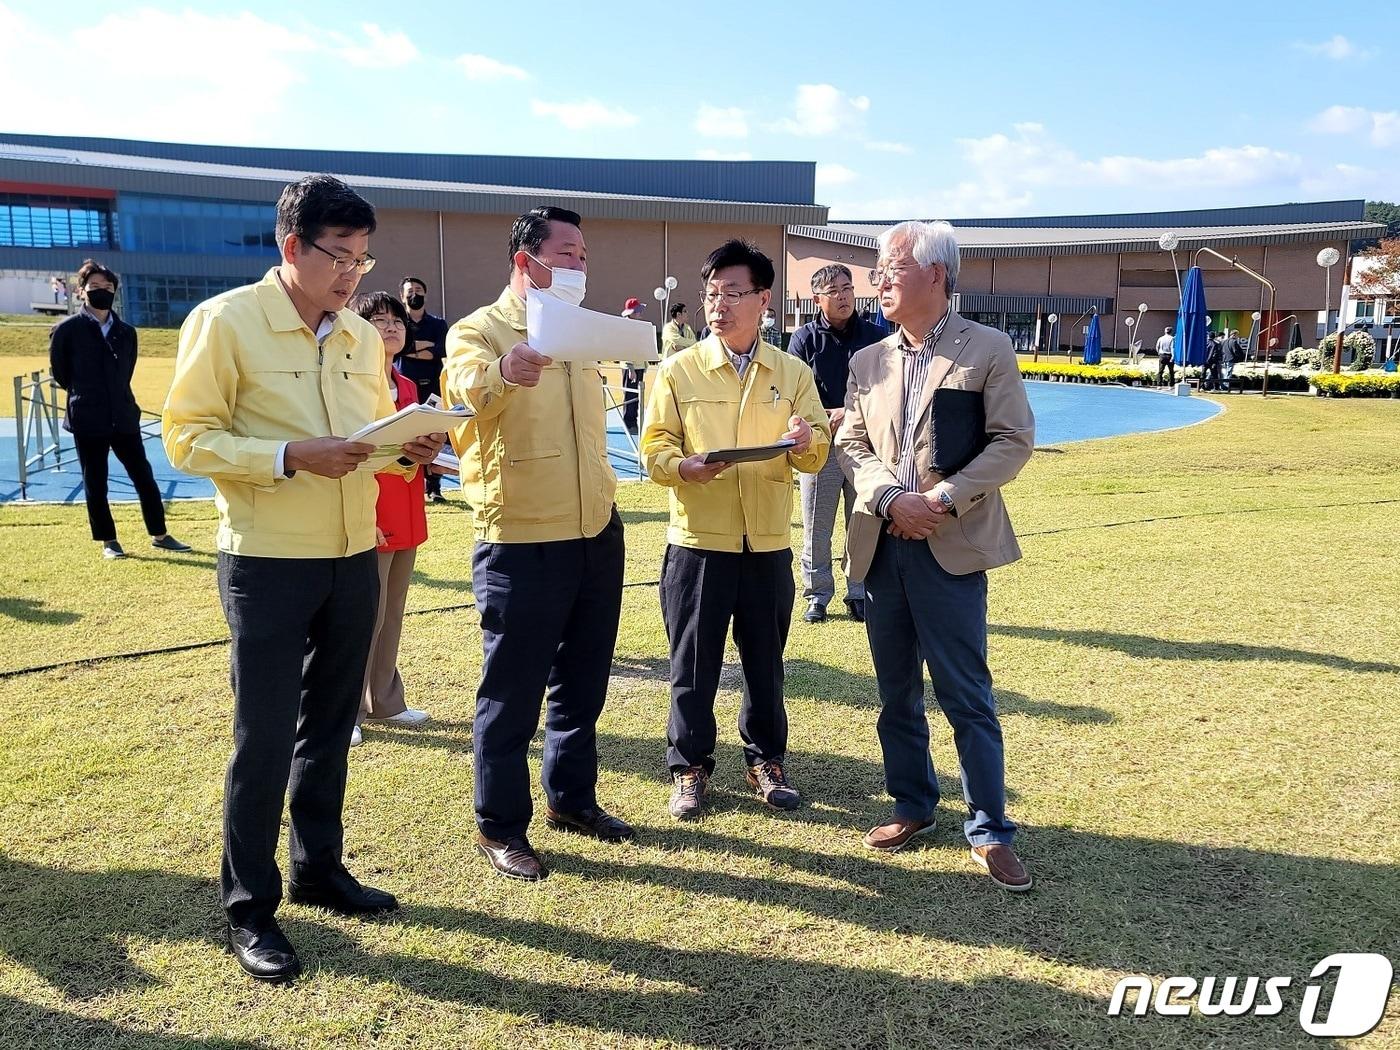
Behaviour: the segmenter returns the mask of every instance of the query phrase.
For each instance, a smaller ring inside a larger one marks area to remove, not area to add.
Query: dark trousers
[[[638,428],[639,409],[645,374],[645,368],[629,368],[623,369],[622,378],[624,387],[635,388],[625,391],[622,409],[624,424],[628,431],[635,432]]]
[[[557,812],[574,813],[596,805],[597,757],[596,725],[606,697],[620,617],[624,563],[623,525],[615,510],[608,525],[594,538],[536,543],[477,543],[473,556],[473,587],[480,618],[485,656],[473,732],[475,763],[475,807],[479,828],[489,838],[501,841],[526,834],[533,810],[527,759],[529,746],[540,724],[542,698],[546,706],[542,778],[548,805]]]
[[[714,709],[730,622],[740,658],[744,684],[738,726],[749,765],[786,756],[788,726],[783,697],[783,656],[791,620],[795,592],[791,550],[768,552],[720,552],[668,545],[663,558],[660,589],[663,618],[670,646],[671,704],[668,728],[668,764],[673,772],[695,765],[713,772],[717,729]]]
[[[930,734],[925,705],[922,659],[926,662],[935,697],[951,725],[961,767],[963,790],[969,813],[963,829],[970,844],[1010,843],[1016,827],[1005,815],[1003,742],[987,662],[987,581],[985,571],[955,577],[940,566],[925,541],[899,539],[883,533],[866,580],[866,623],[881,702],[877,731],[883,754],[887,790],[894,800],[898,817],[922,821],[931,818],[939,800],[939,789],[930,753]]]
[[[433,394],[438,393],[439,383],[437,379],[416,381],[416,397],[419,404],[424,404]],[[431,497],[441,494],[442,475],[433,472],[424,466],[425,476],[426,496]]]
[[[109,452],[114,453],[130,478],[140,501],[145,526],[151,536],[165,535],[166,525],[162,498],[144,450],[141,433],[98,435],[73,435],[84,486],[87,512],[92,538],[103,542],[116,541],[117,535],[108,500]]]
[[[232,637],[231,663],[234,698],[234,751],[227,770],[224,806],[224,853],[221,874],[222,903],[234,924],[257,924],[271,918],[281,900],[282,884],[276,858],[283,803],[290,787],[290,860],[293,880],[316,879],[340,868],[343,844],[342,814],[350,738],[361,702],[365,669],[376,618],[379,583],[375,550],[344,558],[320,559],[261,558],[218,553],[217,573],[221,599]]]
[[[1159,363],[1156,381],[1158,385],[1162,385],[1162,378],[1164,371],[1168,373],[1170,383],[1175,386],[1175,372],[1174,359],[1170,356],[1159,356]]]

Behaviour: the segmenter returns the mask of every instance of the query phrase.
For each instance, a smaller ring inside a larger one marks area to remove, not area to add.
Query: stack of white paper
[[[444,433],[474,414],[471,408],[462,405],[448,410],[425,405],[413,404],[401,409],[392,415],[374,422],[348,436],[349,441],[373,444],[379,449],[396,448],[417,438],[436,433]]]

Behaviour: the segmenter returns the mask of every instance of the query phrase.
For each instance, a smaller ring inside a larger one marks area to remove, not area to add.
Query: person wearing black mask
[[[439,391],[439,383],[446,352],[446,338],[449,327],[445,319],[426,311],[427,287],[421,277],[405,276],[401,282],[401,299],[407,309],[410,321],[410,331],[403,350],[395,360],[401,374],[415,382],[417,389],[417,398],[420,404]],[[435,503],[447,502],[441,492],[441,475],[429,470],[426,476],[426,490],[428,498]]]
[[[55,381],[68,394],[63,428],[72,433],[81,471],[92,538],[102,544],[102,556],[109,560],[125,558],[108,502],[108,453],[114,453],[126,471],[139,498],[144,522],[155,549],[184,553],[192,549],[167,533],[162,499],[143,446],[139,409],[130,385],[137,358],[137,331],[112,311],[119,282],[116,273],[89,258],[78,271],[77,284],[84,303],[83,309],[55,325],[50,333],[50,367]]]

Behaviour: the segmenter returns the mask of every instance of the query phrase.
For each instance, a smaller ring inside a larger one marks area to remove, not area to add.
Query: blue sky
[[[792,159],[818,163],[818,198],[836,218],[953,217],[1201,207],[1354,197],[1400,199],[1400,93],[1382,53],[1387,20],[1311,2],[982,4],[710,2],[703,6],[478,2],[399,4],[229,2],[199,7],[156,2],[56,19],[52,2],[0,0],[0,40],[13,41],[0,68],[0,130],[91,134],[230,144],[431,152],[661,158]]]

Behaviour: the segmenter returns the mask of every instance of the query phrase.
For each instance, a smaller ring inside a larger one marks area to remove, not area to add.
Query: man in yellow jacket
[[[461,460],[460,481],[474,517],[473,585],[482,628],[484,659],[473,732],[478,850],[501,875],[536,882],[549,874],[526,834],[533,813],[527,759],[548,691],[542,775],[550,825],[616,842],[633,838],[632,827],[598,806],[596,724],[606,696],[620,615],[624,561],[623,528],[613,503],[616,478],[608,459],[602,377],[596,365],[557,363],[527,346],[525,297],[548,294],[577,306],[585,295],[586,247],[576,212],[543,206],[518,217],[511,230],[509,285],[496,300],[451,327],[442,386],[448,401],[469,403],[476,413],[451,435]]]
[[[792,470],[815,474],[822,468],[830,449],[830,428],[808,365],[762,341],[758,332],[775,277],[773,263],[749,243],[731,239],[710,255],[702,270],[705,311],[712,335],[664,361],[648,402],[641,448],[651,479],[671,489],[668,545],[663,561],[660,595],[671,655],[671,699],[668,762],[674,780],[669,811],[679,820],[700,815],[713,769],[717,728],[713,709],[731,620],[745,680],[739,720],[749,783],[771,807],[796,809],[801,797],[785,776],[787,722],[783,699],[783,657],[795,596],[791,554]],[[793,443],[785,453],[755,462],[705,463],[706,452],[772,444],[782,439]]]
[[[283,891],[276,856],[284,800],[290,783],[290,899],[353,915],[393,910],[393,895],[359,884],[342,865],[342,811],[350,740],[356,721],[377,607],[375,467],[411,476],[441,450],[444,434],[420,439],[367,464],[376,448],[342,438],[395,410],[384,373],[382,341],[372,325],[344,307],[374,260],[367,250],[376,221],[372,206],[337,178],[314,174],[286,187],[277,204],[276,230],[283,261],[256,284],[232,290],[196,307],[181,328],[175,374],[162,417],[165,450],[174,467],[214,479],[219,516],[217,577],[230,630],[235,742],[226,777],[221,892],[231,950],[247,973],[266,981],[289,980],[301,969],[296,954],[274,919]]]

